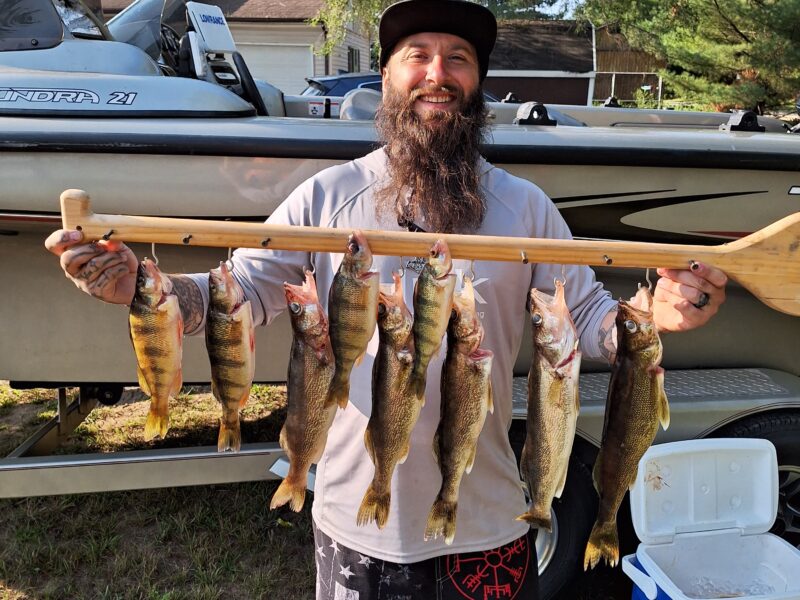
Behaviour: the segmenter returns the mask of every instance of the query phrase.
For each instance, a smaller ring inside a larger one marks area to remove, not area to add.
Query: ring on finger
[[[702,292],[697,302],[692,304],[698,309],[701,309],[709,304],[710,298],[709,294]]]

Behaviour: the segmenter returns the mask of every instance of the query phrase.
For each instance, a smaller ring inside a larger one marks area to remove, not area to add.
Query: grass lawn
[[[259,598],[282,600],[313,598],[314,567],[309,500],[301,514],[285,509],[270,511],[267,504],[278,482],[248,483],[4,500],[0,500],[0,600],[43,599],[176,599]],[[59,449],[58,453],[100,452],[161,447],[216,446],[220,409],[206,389],[185,389],[170,409],[172,426],[166,440],[147,443],[141,438],[149,401],[130,389],[120,404],[113,407],[98,406]],[[54,390],[11,391],[3,381],[0,385],[0,455],[5,456],[57,412]],[[285,415],[285,390],[280,386],[257,386],[242,416],[242,434],[245,442],[276,440]]]

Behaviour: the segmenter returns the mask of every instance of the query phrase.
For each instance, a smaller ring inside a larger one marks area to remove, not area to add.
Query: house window
[[[356,72],[360,71],[360,49],[352,47],[348,47],[348,72]]]

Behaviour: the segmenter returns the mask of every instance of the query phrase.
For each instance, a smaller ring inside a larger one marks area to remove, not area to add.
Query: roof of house
[[[574,21],[530,21],[512,20],[498,23],[498,35],[495,47],[490,57],[489,68],[493,70],[546,70],[584,73],[594,70],[591,29],[581,27]]]
[[[227,19],[232,20],[287,21],[304,21],[315,16],[324,3],[324,0],[204,0],[205,3],[213,4],[219,6]],[[103,0],[103,10],[108,14],[114,14],[131,4],[133,0]]]

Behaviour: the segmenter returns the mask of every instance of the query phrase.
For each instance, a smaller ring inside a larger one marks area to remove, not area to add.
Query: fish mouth
[[[480,362],[493,357],[493,352],[487,349],[477,348],[468,355],[468,358],[476,362]]]
[[[292,284],[284,281],[284,288],[287,301],[292,302],[292,301],[304,304],[316,303],[318,300],[316,284],[312,271],[306,270],[304,282],[300,285]]]

